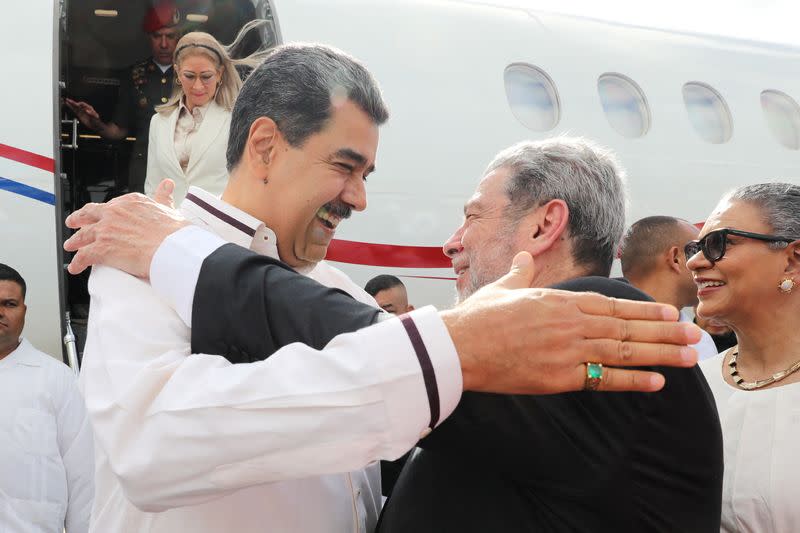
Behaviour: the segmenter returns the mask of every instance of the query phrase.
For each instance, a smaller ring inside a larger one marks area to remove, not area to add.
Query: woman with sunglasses
[[[800,186],[786,183],[767,183],[741,187],[725,195],[706,222],[698,240],[686,244],[687,267],[692,271],[698,290],[698,315],[729,326],[736,333],[738,344],[715,357],[701,362],[701,366],[715,398],[723,431],[725,471],[724,471],[721,531],[756,531],[760,533],[800,531],[800,507],[796,503],[796,496],[800,491],[800,362],[800,192]]]
[[[226,153],[231,111],[242,85],[237,66],[254,67],[267,52],[259,51],[243,59],[232,59],[229,52],[240,45],[246,33],[266,22],[257,19],[243,27],[233,44],[224,47],[210,34],[199,32],[188,33],[177,42],[174,57],[174,68],[176,75],[172,97],[156,108],[157,112],[151,120],[145,191],[151,197],[159,183],[167,177],[175,181],[174,198],[176,207],[182,202],[190,186],[198,186],[214,195],[220,195],[227,184]]]

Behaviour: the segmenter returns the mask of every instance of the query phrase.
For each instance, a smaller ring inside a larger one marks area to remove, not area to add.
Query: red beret
[[[145,15],[142,23],[142,27],[145,33],[152,33],[166,27],[176,26],[180,21],[180,13],[172,1],[163,1],[149,8]]]

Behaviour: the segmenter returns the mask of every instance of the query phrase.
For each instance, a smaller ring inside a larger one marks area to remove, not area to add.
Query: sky
[[[711,34],[758,41],[765,41],[800,46],[800,0],[673,0],[657,2],[650,0],[476,0],[480,3],[526,7],[537,10],[575,15],[636,25],[697,33]]]

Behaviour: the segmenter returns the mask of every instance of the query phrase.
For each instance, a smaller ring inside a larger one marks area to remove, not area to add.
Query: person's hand
[[[68,266],[68,271],[76,275],[91,265],[100,264],[114,267],[142,278],[148,278],[152,257],[165,238],[190,223],[175,211],[136,192],[116,198],[105,204],[90,203],[68,216],[65,222],[67,227],[79,230],[64,243],[64,250],[77,252]]]
[[[174,209],[174,203],[173,194],[175,185],[174,181],[168,178],[166,178],[160,182],[153,195],[153,199],[160,204],[171,209]]]
[[[85,102],[79,102],[65,97],[65,103],[69,109],[73,112],[81,123],[88,128],[95,131],[102,129],[103,123],[99,115],[91,105]]]
[[[533,258],[525,251],[515,257],[511,271],[498,281],[481,289],[453,309],[441,313],[461,360],[465,390],[513,394],[547,394],[583,390],[586,377],[586,361],[604,364],[602,381],[597,391],[656,391],[664,386],[664,377],[657,373],[613,367],[662,365],[667,366],[690,367],[697,363],[697,352],[685,345],[699,342],[701,332],[695,325],[677,322],[678,310],[668,305],[610,298],[594,293],[579,293],[549,289],[529,289],[534,273]]]

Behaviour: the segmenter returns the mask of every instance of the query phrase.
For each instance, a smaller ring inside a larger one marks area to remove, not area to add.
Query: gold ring
[[[586,370],[586,375],[584,387],[584,390],[595,391],[601,383],[603,378],[603,366],[601,363],[585,362]]]

